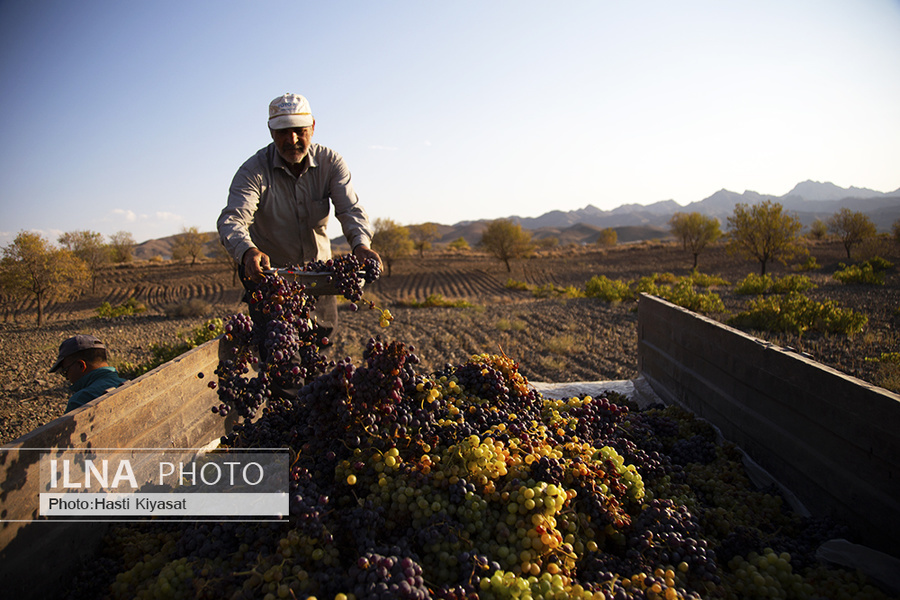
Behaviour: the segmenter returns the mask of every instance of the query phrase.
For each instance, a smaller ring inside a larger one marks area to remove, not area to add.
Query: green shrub
[[[569,298],[581,298],[585,297],[584,291],[574,286],[569,285],[559,289],[559,293],[563,296]]]
[[[839,269],[833,275],[834,279],[844,284],[859,284],[880,285],[884,285],[884,278],[883,273],[874,270],[873,266],[867,263],[848,266],[840,262]]]
[[[774,280],[771,292],[777,294],[786,294],[792,292],[803,292],[814,289],[817,287],[808,277],[803,275],[790,274]]]
[[[585,297],[585,293],[573,286],[569,286],[563,287],[552,284],[547,284],[542,286],[538,286],[532,289],[533,295],[538,298],[562,297],[569,298]]]
[[[595,275],[585,285],[585,296],[609,302],[619,302],[632,299],[634,296],[628,284],[620,280],[613,280],[603,275]]]
[[[724,304],[719,296],[712,292],[701,293],[695,289],[695,276],[702,286],[718,285],[725,282],[721,278],[704,276],[695,273],[687,277],[677,277],[669,273],[649,275],[628,283],[618,280],[612,280],[602,275],[592,277],[585,285],[585,296],[612,302],[617,302],[635,299],[642,293],[658,296],[672,303],[697,312],[725,312]]]
[[[657,274],[650,275],[657,284],[669,284],[673,285],[678,282],[680,278],[671,273],[665,272],[667,273]]]
[[[118,365],[117,369],[122,376],[128,379],[133,379],[167,362],[196,347],[221,335],[224,331],[224,324],[222,318],[213,318],[184,335],[181,341],[173,344],[151,345],[151,358],[139,364],[124,362]]]
[[[817,287],[807,276],[791,274],[774,279],[769,275],[750,274],[735,286],[735,293],[743,295],[784,294],[792,292],[804,292]]]
[[[704,313],[725,312],[725,305],[718,294],[711,292],[698,292],[689,279],[684,279],[671,286],[660,286],[657,295],[672,303],[692,311]]]
[[[735,286],[734,293],[742,295],[762,295],[768,293],[774,283],[770,275],[760,275],[752,273],[749,274]]]
[[[532,295],[537,298],[545,298],[557,296],[557,288],[552,284],[547,284],[542,286],[537,286],[531,289]]]
[[[872,265],[873,269],[877,271],[886,271],[890,269],[894,266],[891,262],[879,256],[876,256],[866,262]]]
[[[635,296],[638,296],[642,293],[653,295],[659,295],[660,286],[656,282],[656,274],[649,276],[644,276],[633,282],[630,286]]]
[[[804,262],[800,263],[797,267],[798,270],[803,271],[810,271],[819,269],[820,267],[815,257],[811,255],[808,255]]]
[[[726,280],[718,276],[705,274],[695,270],[691,274],[688,278],[694,286],[706,289],[718,286],[725,286],[729,284]]]
[[[506,281],[505,286],[507,289],[511,289],[527,291],[531,288],[527,283],[516,280],[510,278]]]
[[[884,272],[894,266],[890,262],[880,257],[875,257],[871,259],[855,265],[848,266],[843,263],[839,263],[839,269],[833,274],[833,278],[844,284],[852,284],[854,283],[876,285],[884,285]]]
[[[798,292],[791,292],[787,294],[761,297],[750,302],[749,309],[738,314],[728,320],[728,324],[739,328],[802,335],[808,331],[818,331],[824,333],[838,333],[851,336],[862,331],[868,321],[866,315],[847,309],[841,309],[835,301],[819,303]]]
[[[866,361],[873,362],[889,363],[894,364],[900,365],[900,352],[884,352],[877,358],[866,358]]]
[[[475,305],[463,300],[450,300],[446,299],[440,294],[430,294],[421,302],[414,299],[410,299],[400,303],[401,305],[413,308],[432,308],[437,307],[460,308],[470,308]]]
[[[125,302],[114,307],[111,306],[109,302],[103,302],[96,310],[97,318],[110,318],[124,316],[129,316],[147,311],[145,304],[138,302],[134,297],[129,297]]]
[[[508,289],[531,291],[534,297],[541,298],[548,298],[559,297],[576,298],[585,296],[584,292],[573,286],[567,286],[563,287],[550,283],[539,286],[530,285],[524,282],[512,279],[508,279],[504,285]]]

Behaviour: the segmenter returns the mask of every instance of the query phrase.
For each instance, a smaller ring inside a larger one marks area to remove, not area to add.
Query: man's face
[[[281,129],[270,129],[271,136],[276,146],[277,151],[284,161],[290,164],[300,163],[306,155],[311,143],[312,136],[314,131],[315,123],[308,127],[304,127]]]
[[[61,366],[58,372],[66,378],[70,383],[74,384],[84,375],[87,365],[83,360],[75,360],[67,359]]]

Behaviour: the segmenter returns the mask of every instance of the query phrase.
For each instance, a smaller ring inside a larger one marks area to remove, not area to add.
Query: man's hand
[[[378,253],[364,245],[358,245],[353,251],[354,256],[363,261],[369,258],[374,258],[378,263],[380,268],[383,269],[383,264],[380,257]]]
[[[264,275],[263,271],[271,268],[269,256],[256,248],[250,248],[243,255],[242,260],[245,274],[251,281],[258,282],[262,280]]]

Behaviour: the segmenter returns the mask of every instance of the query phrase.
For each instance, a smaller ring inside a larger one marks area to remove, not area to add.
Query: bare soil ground
[[[352,313],[345,302],[341,305],[339,334],[335,335],[330,355],[336,359],[348,356],[359,362],[366,340],[377,335],[415,345],[423,373],[466,360],[471,354],[504,352],[519,362],[523,373],[532,381],[585,381],[629,379],[637,376],[636,303],[610,304],[591,299],[537,298],[532,292],[507,288],[510,279],[536,286],[581,286],[595,274],[628,281],[654,273],[690,274],[693,258],[676,244],[656,242],[624,245],[608,249],[560,249],[528,260],[514,261],[509,273],[503,264],[483,254],[437,252],[398,260],[365,294],[396,317],[389,329],[379,328],[377,314],[367,310]],[[68,387],[60,376],[47,373],[61,340],[76,333],[94,333],[111,348],[113,363],[145,361],[153,344],[171,344],[212,317],[243,311],[241,284],[235,284],[227,267],[213,261],[194,265],[149,262],[106,270],[95,291],[74,302],[49,305],[45,326],[35,328],[34,305],[24,304],[8,310],[0,329],[0,443],[6,443],[63,414]],[[842,244],[829,242],[809,246],[820,268],[805,273],[819,286],[806,294],[819,301],[830,300],[869,316],[866,331],[855,336],[808,334],[802,337],[756,333],[761,338],[808,353],[819,362],[878,385],[883,375],[873,357],[900,350],[900,274],[896,265],[888,274],[885,286],[843,285],[831,278],[839,263],[848,261]],[[759,270],[759,264],[732,256],[718,245],[699,256],[702,273],[719,275],[732,284]],[[96,309],[104,300],[115,307],[132,296],[149,308],[141,315],[111,319],[96,319]],[[722,320],[747,306],[749,297],[735,295],[729,285],[714,290],[722,297],[728,313],[708,316]],[[464,308],[413,308],[405,305],[409,299],[422,301],[431,295],[472,305]],[[173,318],[171,308],[193,300],[208,303],[208,315]],[[900,256],[897,246],[883,246],[879,255],[898,265]],[[775,277],[795,270],[776,263],[767,269]]]

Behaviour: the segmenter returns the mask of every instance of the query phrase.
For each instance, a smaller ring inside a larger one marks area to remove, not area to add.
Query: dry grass
[[[551,353],[559,355],[568,355],[574,352],[580,344],[575,335],[568,333],[564,333],[552,337],[544,341],[544,348]]]
[[[554,356],[543,356],[538,359],[539,366],[546,371],[551,372],[564,372],[567,367],[567,361],[563,358],[558,356]]]
[[[525,329],[527,325],[523,321],[516,319],[501,318],[496,322],[495,326],[498,330],[506,332],[511,331],[521,331]]]

